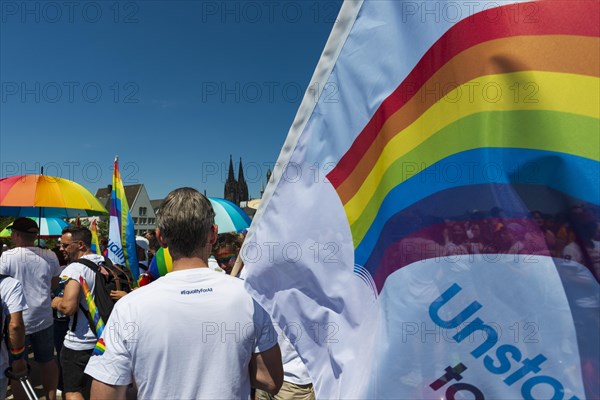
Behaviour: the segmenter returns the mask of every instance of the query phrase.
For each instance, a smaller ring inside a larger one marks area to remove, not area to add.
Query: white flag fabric
[[[320,398],[419,399],[569,399],[600,398],[600,328],[600,122],[600,9],[598,1],[533,1],[529,2],[379,1],[345,2],[312,80],[323,89],[317,102],[308,94],[301,105],[242,250],[246,286],[286,334],[306,364]]]

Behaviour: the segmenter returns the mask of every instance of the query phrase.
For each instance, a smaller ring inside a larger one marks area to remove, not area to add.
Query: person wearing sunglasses
[[[235,264],[243,242],[243,236],[236,233],[224,233],[219,235],[217,241],[213,247],[212,255],[213,255],[220,268],[221,268],[228,274],[230,274]]]

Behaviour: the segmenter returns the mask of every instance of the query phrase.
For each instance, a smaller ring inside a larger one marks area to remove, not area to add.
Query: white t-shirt
[[[134,291],[117,302],[101,339],[106,351],[101,355],[93,355],[87,365],[85,372],[98,380],[111,385],[126,385],[135,380],[138,387],[138,398],[143,399],[248,399],[250,392],[248,367],[252,353],[264,352],[277,344],[277,335],[267,314],[244,289],[242,281],[227,275],[215,273],[207,267],[173,272],[150,284]]]
[[[225,270],[221,269],[218,263],[215,258],[211,256],[208,260],[208,268],[216,272],[226,274]]]
[[[51,279],[60,275],[61,270],[57,256],[51,250],[34,247],[19,247],[3,252],[0,258],[0,273],[13,277],[22,283],[24,295],[29,308],[22,313],[27,334],[31,334],[50,327],[53,323],[50,294],[51,290]]]
[[[28,307],[23,292],[21,283],[17,280],[10,277],[6,277],[0,281],[0,297],[2,302],[3,322],[4,324],[8,323],[7,319],[10,314],[21,311],[27,310]],[[3,374],[6,369],[9,365],[8,360],[8,352],[7,352],[5,340],[2,340],[0,354],[0,370]]]
[[[299,385],[306,385],[312,382],[307,369],[304,363],[290,341],[285,335],[280,328],[276,324],[275,328],[279,336],[278,342],[281,350],[284,373],[284,381],[290,382]]]
[[[70,318],[69,330],[66,335],[64,341],[64,346],[72,350],[86,350],[93,349],[96,343],[97,339],[94,333],[89,326],[88,320],[79,306],[77,312],[77,325],[73,329],[73,317]],[[95,279],[95,272],[85,265],[77,262],[73,262],[66,267],[62,272],[61,276],[61,280],[72,279],[79,284],[79,279],[81,275],[86,282],[91,292],[94,299]],[[90,254],[82,257],[97,263],[104,261],[104,257],[96,254]],[[84,290],[80,288],[79,301],[86,311],[88,308],[83,291]]]

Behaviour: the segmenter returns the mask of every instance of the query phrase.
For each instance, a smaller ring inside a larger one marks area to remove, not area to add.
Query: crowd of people
[[[587,267],[596,278],[600,282],[600,210],[587,205],[574,205],[564,212],[555,214],[533,211],[526,215],[506,215],[504,211],[498,208],[494,208],[486,212],[474,210],[462,218],[445,220],[438,218],[428,217],[418,213],[407,213],[397,217],[408,232],[398,240],[391,243],[387,252],[380,262],[383,269],[397,269],[416,261],[429,258],[446,258],[450,260],[462,255],[486,254],[486,261],[494,262],[494,255],[510,254],[547,256],[578,263]]]
[[[0,280],[0,294],[8,324],[8,353],[2,352],[1,368],[11,367],[15,377],[26,375],[29,350],[42,370],[44,395],[48,400],[56,399],[58,389],[66,399],[171,398],[255,398],[268,399],[296,398],[315,399],[308,372],[294,349],[274,327],[269,316],[245,290],[241,279],[231,275],[243,238],[237,233],[219,235],[212,207],[206,197],[192,188],[181,188],[170,193],[162,204],[156,231],[136,239],[140,272],[146,274],[153,252],[160,247],[168,248],[172,259],[172,272],[146,285],[118,295],[111,292],[115,305],[103,326],[97,322],[94,301],[98,302],[99,276],[107,275],[108,264],[105,257],[92,251],[92,234],[85,226],[69,226],[63,230],[59,243],[59,255],[34,245],[39,229],[34,220],[19,217],[9,226],[14,247],[0,255],[0,272],[10,276]],[[10,381],[15,399],[27,398],[17,381]],[[0,398],[4,398],[7,388],[7,379],[0,379]],[[283,354],[278,343],[288,345]],[[209,268],[209,263],[215,263],[221,268]]]

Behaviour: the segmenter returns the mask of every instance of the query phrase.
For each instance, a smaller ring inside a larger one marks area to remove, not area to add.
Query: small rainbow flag
[[[97,227],[97,222],[98,221],[94,220],[91,223],[90,228],[92,235],[91,251],[96,254],[101,255],[101,249],[99,243]]]
[[[87,283],[81,275],[79,281],[82,288],[86,302],[88,306],[88,310],[90,314],[94,324],[96,332],[96,337],[101,337],[103,331],[105,326],[104,322],[101,317],[98,308],[97,308]]]
[[[148,273],[152,278],[153,281],[163,276],[172,271],[172,259],[169,252],[168,248],[164,248],[160,247],[157,251],[155,255],[152,260],[148,269]]]

